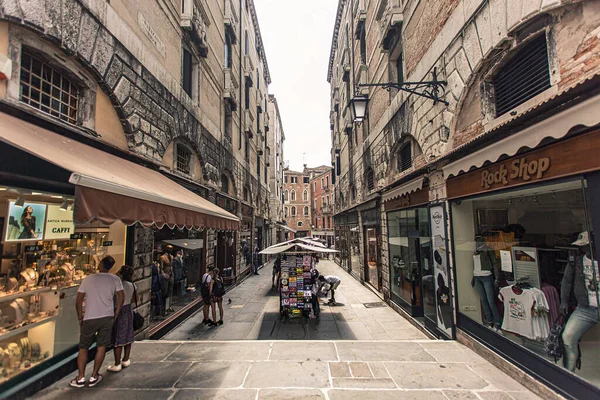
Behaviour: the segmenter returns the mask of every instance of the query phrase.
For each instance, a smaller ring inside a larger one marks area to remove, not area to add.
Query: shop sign
[[[62,211],[58,205],[48,205],[47,210],[47,214],[45,228],[45,240],[66,239],[70,239],[75,229],[73,218],[73,211],[63,210]]]
[[[434,275],[433,278],[436,294],[436,310],[437,326],[441,331],[446,332],[448,336],[452,336],[453,317],[450,286],[447,249],[446,230],[444,220],[444,209],[442,205],[436,206],[430,208],[430,219],[433,248]]]
[[[539,180],[543,178],[545,172],[549,170],[551,163],[550,158],[546,157],[535,159],[529,159],[526,157],[521,157],[510,162],[504,163],[499,166],[485,170],[481,172],[481,186],[487,190],[491,188],[495,185],[505,186],[514,181],[522,181]]]
[[[397,198],[395,198],[384,203],[385,205],[385,210],[388,211],[405,208],[422,204],[429,202],[429,192],[428,187],[424,187],[421,189],[417,190],[414,192],[405,194]]]
[[[600,154],[600,129],[582,135],[569,138],[519,156],[512,157],[504,161],[476,170],[458,175],[447,180],[447,197],[450,199],[537,182],[566,177],[581,173],[600,170],[600,157],[590,156],[591,155]]]

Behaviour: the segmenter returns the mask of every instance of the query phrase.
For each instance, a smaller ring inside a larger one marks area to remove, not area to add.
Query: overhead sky
[[[301,171],[305,162],[308,166],[331,165],[330,149],[331,145],[329,125],[330,99],[330,87],[326,79],[333,30],[338,0],[254,0],[272,81],[268,91],[277,98],[286,139],[284,146],[284,159],[289,160],[291,169]]]

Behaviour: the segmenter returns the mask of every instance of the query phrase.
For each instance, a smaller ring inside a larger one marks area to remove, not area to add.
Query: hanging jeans
[[[490,275],[488,276],[474,276],[474,286],[479,293],[486,320],[491,323],[493,322],[494,326],[499,329],[503,323],[496,305],[495,302],[496,295],[494,285],[494,277]]]
[[[598,308],[586,306],[578,306],[569,318],[562,334],[565,350],[564,365],[569,371],[574,371],[576,367],[578,356],[578,343],[582,336],[593,326],[598,323]]]

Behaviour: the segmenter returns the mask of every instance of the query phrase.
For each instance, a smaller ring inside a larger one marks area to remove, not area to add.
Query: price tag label
[[[41,245],[31,245],[27,246],[24,246],[24,251],[27,252],[39,252],[43,250],[43,246]]]
[[[111,246],[113,245],[113,241],[104,241],[103,244],[104,247]]]
[[[81,239],[83,238],[83,234],[81,233],[73,233],[75,234],[71,234],[70,237],[71,240],[76,240]]]

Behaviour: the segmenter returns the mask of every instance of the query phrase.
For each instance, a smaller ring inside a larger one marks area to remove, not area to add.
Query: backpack
[[[222,297],[225,293],[225,288],[223,283],[221,279],[216,279],[214,280],[213,289],[213,295],[217,297]]]
[[[552,326],[549,334],[545,341],[544,346],[544,350],[550,358],[554,358],[555,362],[559,359],[563,357],[564,351],[564,344],[562,340],[562,333],[564,329],[565,325],[565,319],[561,315],[557,320]]]
[[[207,282],[207,280],[210,275],[207,275],[207,276],[204,280],[201,286],[201,295],[204,297],[209,297],[210,295],[210,282]]]

